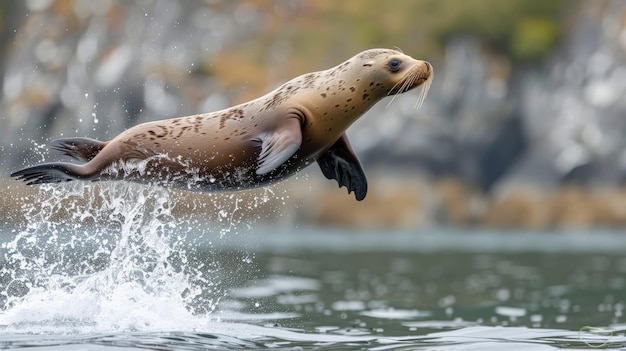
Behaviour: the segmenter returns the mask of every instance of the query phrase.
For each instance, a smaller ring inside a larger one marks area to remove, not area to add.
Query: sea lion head
[[[382,97],[390,95],[395,95],[406,92],[423,85],[423,89],[418,100],[417,106],[421,105],[426,96],[431,84],[434,72],[432,66],[429,62],[415,59],[397,50],[387,49],[371,49],[358,54],[354,57],[364,77],[364,82],[366,85],[365,94],[370,94],[374,96]],[[366,88],[371,86],[371,90]]]

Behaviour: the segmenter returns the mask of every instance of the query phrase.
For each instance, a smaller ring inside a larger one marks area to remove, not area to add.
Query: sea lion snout
[[[431,64],[427,61],[417,61],[422,64],[420,65],[422,66],[418,81],[422,81],[421,82],[420,84],[429,79],[431,76],[433,72],[433,68]]]
[[[422,71],[419,75],[413,87],[414,88],[418,86],[419,86],[425,82],[430,79],[433,72],[433,68],[431,64],[427,61],[421,61],[421,62],[425,68],[424,67]]]
[[[427,61],[422,61],[424,64],[426,68],[426,74],[424,75],[424,79],[429,79],[431,76],[433,72],[433,68],[431,64]]]
[[[433,68],[431,64],[427,61],[418,61],[415,68],[408,73],[407,76],[413,76],[414,83],[407,89],[407,91],[411,89],[415,88],[423,84],[430,79],[433,72]]]
[[[429,79],[433,72],[433,66],[427,61],[418,61],[420,62],[422,67],[417,69],[415,69],[417,70],[411,74],[413,74],[417,77],[415,81],[411,87],[411,89],[416,88],[421,85],[425,83]]]

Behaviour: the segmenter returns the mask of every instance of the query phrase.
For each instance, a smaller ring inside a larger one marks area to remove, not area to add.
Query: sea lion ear
[[[268,132],[257,137],[261,144],[261,151],[258,158],[259,164],[255,174],[261,175],[266,174],[276,169],[296,153],[300,147],[302,140],[301,124],[297,118],[289,118],[281,124],[272,132]]]
[[[354,190],[356,200],[360,201],[365,198],[367,191],[367,179],[364,171],[357,156],[352,149],[347,137],[344,133],[341,138],[325,153],[320,157],[317,161],[323,174],[329,179],[336,179],[340,187],[345,186],[350,194]]]

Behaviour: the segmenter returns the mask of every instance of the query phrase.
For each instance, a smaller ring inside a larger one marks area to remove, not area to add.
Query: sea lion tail
[[[10,176],[23,181],[28,185],[32,185],[48,183],[58,183],[82,179],[86,179],[91,178],[84,174],[84,166],[69,163],[59,162],[55,162],[53,163],[46,163],[25,168],[12,173]]]
[[[87,162],[91,160],[106,146],[107,142],[103,142],[93,139],[81,137],[77,137],[73,138],[65,138],[53,140],[50,144],[51,148],[54,150],[78,160]]]

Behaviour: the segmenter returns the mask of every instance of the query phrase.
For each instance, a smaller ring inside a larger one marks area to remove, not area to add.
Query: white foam
[[[211,320],[210,314],[225,294],[218,282],[212,282],[216,272],[210,265],[202,267],[187,264],[186,253],[179,244],[191,227],[191,223],[174,219],[171,213],[176,201],[167,189],[120,182],[110,183],[105,182],[96,186],[79,183],[60,186],[42,186],[25,213],[30,220],[28,226],[6,245],[6,262],[0,272],[3,278],[14,280],[0,294],[7,300],[0,313],[0,324],[5,332],[33,332],[86,333],[120,331],[197,330]]]

